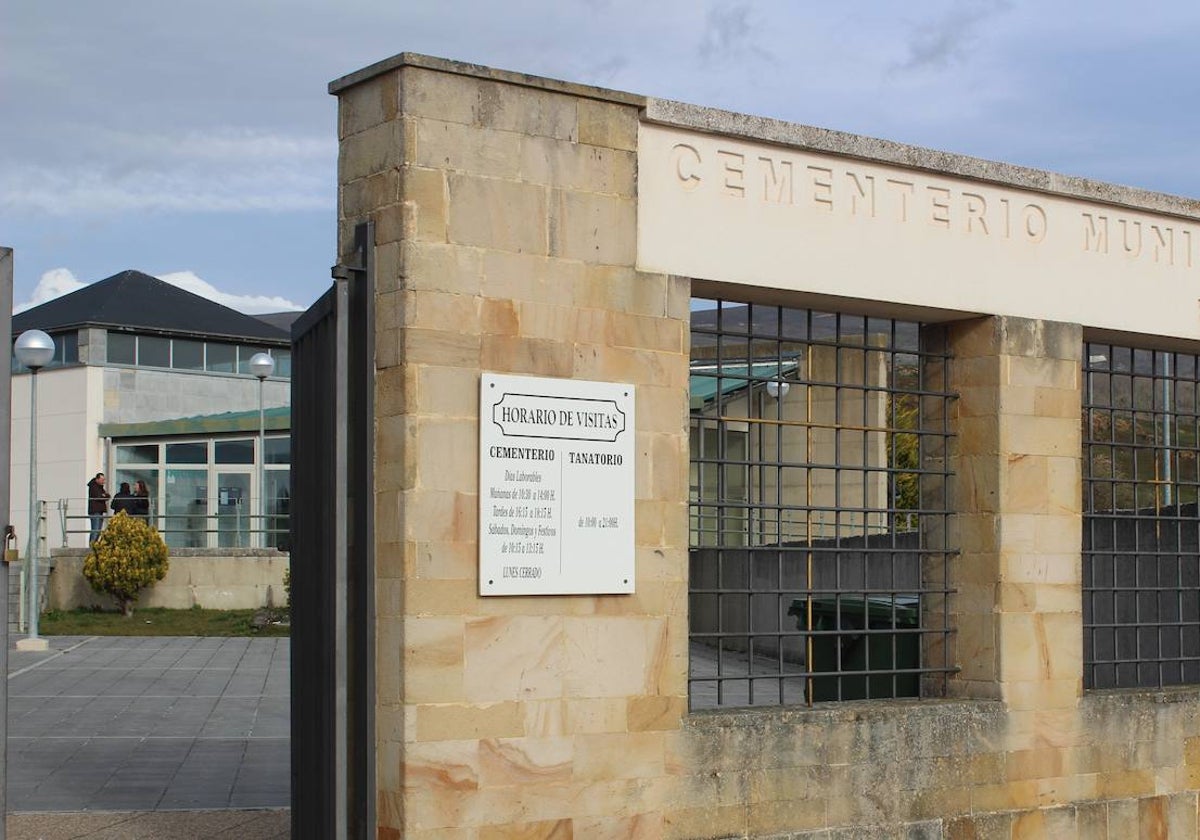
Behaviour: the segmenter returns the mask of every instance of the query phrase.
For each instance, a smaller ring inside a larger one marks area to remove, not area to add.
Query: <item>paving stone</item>
[[[290,732],[289,639],[52,637],[47,652],[10,652],[9,709],[9,837],[56,837],[54,825],[63,824],[64,836],[125,837],[134,826],[139,838],[172,837],[287,837],[287,807],[290,803]],[[154,823],[156,809],[277,809],[212,811],[202,831],[185,819]],[[88,831],[73,832],[68,823],[80,814],[26,814],[35,811],[74,812],[84,810],[122,813],[118,817],[89,815]],[[232,821],[212,815],[233,814]]]

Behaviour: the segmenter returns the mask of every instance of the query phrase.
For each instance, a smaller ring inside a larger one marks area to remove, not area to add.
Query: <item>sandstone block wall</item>
[[[955,678],[947,698],[687,714],[688,279],[638,272],[636,262],[638,97],[406,54],[334,85],[340,99],[340,250],[348,255],[356,222],[376,221],[376,798],[379,838],[839,838],[1195,838],[1200,760],[1200,692],[1192,688],[1155,692],[1083,693],[1081,682],[1079,326],[1011,318],[983,318],[952,324],[950,380],[960,395],[953,420],[954,539],[963,552],[952,564]],[[631,382],[636,386],[636,594],[631,596],[480,598],[477,594],[478,383],[481,371]]]
[[[950,463],[955,474],[956,542],[961,552],[955,575],[958,591],[953,607],[958,661],[962,669],[952,689],[957,696],[1000,698],[1015,710],[1073,708],[1082,691],[1082,547],[1080,358],[1083,334],[1078,326],[1011,318],[990,318],[956,324],[951,331],[951,388],[959,394],[952,419],[957,435]]]
[[[669,731],[676,728],[686,704],[686,543],[687,281],[635,271],[637,107],[633,98],[594,96],[409,65],[378,76],[341,93],[341,213],[343,236],[365,217],[377,222],[377,433],[376,498],[379,837],[542,836],[632,837],[637,825],[661,824]],[[479,598],[477,581],[478,387],[480,371],[628,382],[637,386],[636,550],[637,595],[621,597]]]

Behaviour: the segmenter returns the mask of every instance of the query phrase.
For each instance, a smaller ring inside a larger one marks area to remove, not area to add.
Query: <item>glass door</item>
[[[251,496],[251,472],[217,472],[217,545],[222,548],[247,547],[251,546],[253,514]]]
[[[264,545],[288,551],[289,542],[290,486],[290,470],[265,470],[266,498]]]
[[[203,547],[207,546],[208,486],[208,473],[206,469],[166,469],[166,490],[164,497],[163,535],[169,547]]]

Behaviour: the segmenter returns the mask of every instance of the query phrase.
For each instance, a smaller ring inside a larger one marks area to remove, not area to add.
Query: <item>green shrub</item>
[[[291,576],[290,561],[288,567],[284,569],[283,581],[283,585],[285,593],[285,603],[284,607],[289,610],[291,606],[290,598],[291,592]]]
[[[165,576],[169,563],[167,546],[157,531],[142,519],[129,516],[122,510],[111,519],[99,537],[92,545],[91,550],[84,562],[83,573],[95,591],[109,594],[116,600],[125,616],[132,615],[134,602],[142,589]]]

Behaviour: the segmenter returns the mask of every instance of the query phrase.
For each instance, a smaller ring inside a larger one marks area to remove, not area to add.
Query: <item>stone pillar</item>
[[[78,332],[78,351],[79,361],[84,364],[97,365],[104,365],[107,361],[107,331],[99,328],[81,328]]]
[[[488,836],[621,838],[660,834],[667,797],[667,732],[678,727],[687,704],[686,534],[689,282],[635,271],[636,150],[639,98],[405,54],[332,85],[340,100],[340,251],[350,252],[355,222],[376,220],[377,310],[376,382],[377,772],[379,838],[428,838],[488,831]],[[626,382],[636,386],[636,595],[480,598],[477,594],[478,386],[481,371]]]
[[[955,423],[958,433],[952,462],[956,478],[955,522],[962,554],[954,567],[958,595],[951,600],[960,673],[951,683],[952,695],[1005,700],[1015,734],[1027,731],[1032,746],[1058,722],[1070,721],[1082,691],[1081,498],[1081,413],[1080,364],[1082,337],[1079,325],[992,316],[951,326],[951,387],[958,392]]]

